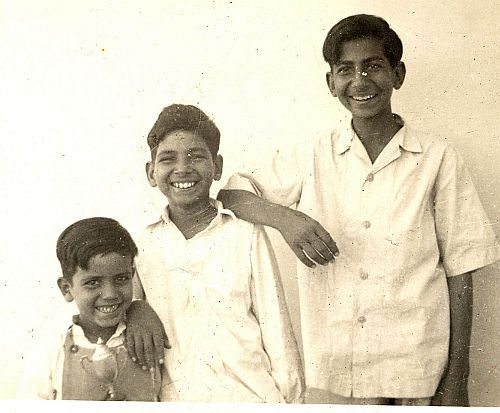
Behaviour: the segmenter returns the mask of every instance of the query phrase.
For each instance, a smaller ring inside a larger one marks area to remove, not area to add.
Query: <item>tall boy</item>
[[[168,205],[158,222],[149,226],[140,241],[140,252],[137,262],[137,270],[142,286],[138,288],[138,296],[144,296],[163,321],[172,348],[166,352],[165,362],[172,379],[172,384],[166,387],[164,397],[170,400],[212,402],[294,402],[302,400],[303,378],[297,345],[292,330],[276,263],[263,228],[238,219],[216,201],[210,199],[209,191],[213,180],[220,179],[222,171],[222,158],[218,153],[220,132],[213,122],[197,107],[186,105],[171,105],[162,111],[148,136],[152,159],[147,164],[147,176],[151,186],[158,187],[168,200]]]
[[[133,292],[134,258],[137,253],[137,248],[129,233],[115,220],[108,218],[90,218],[76,222],[63,231],[57,242],[57,256],[61,265],[63,276],[58,279],[57,283],[66,301],[75,301],[79,311],[78,315],[73,317],[73,323],[59,334],[50,338],[46,345],[39,348],[28,363],[24,381],[18,395],[22,399],[117,400],[154,401],[158,399],[161,383],[160,371],[148,372],[130,360],[124,345],[125,315],[131,303]]]
[[[467,382],[472,300],[471,272],[499,259],[500,250],[462,159],[449,145],[411,129],[400,116],[392,113],[391,104],[392,91],[401,87],[405,77],[401,41],[385,21],[375,16],[357,15],[342,20],[331,29],[324,43],[323,54],[330,67],[327,77],[328,88],[352,114],[352,120],[332,133],[289,155],[277,154],[271,168],[233,177],[227,188],[249,189],[260,194],[263,198],[241,190],[220,191],[219,199],[240,218],[277,228],[307,267],[298,266],[302,332],[309,402],[388,404],[426,404],[431,403],[467,405]],[[298,205],[298,211],[282,207],[294,204]],[[332,265],[316,267],[312,260],[322,265],[332,261]],[[329,234],[338,242],[341,255]]]

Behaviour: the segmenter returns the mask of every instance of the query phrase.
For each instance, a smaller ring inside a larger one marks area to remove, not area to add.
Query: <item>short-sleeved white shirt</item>
[[[449,303],[446,276],[454,276],[478,269],[500,259],[500,248],[462,159],[450,145],[414,131],[406,125],[398,131],[373,164],[349,122],[328,136],[324,136],[292,151],[278,152],[270,166],[250,173],[238,173],[231,178],[224,189],[249,189],[271,201],[289,206],[293,205],[319,222],[328,230],[338,245],[340,256],[332,264],[311,269],[298,262],[299,292],[307,385],[328,390],[342,396],[365,397],[428,397],[434,394],[447,361],[449,336]]]
[[[218,214],[208,227],[190,239],[186,239],[169,217],[167,208],[160,221],[148,227],[138,242],[139,252],[136,264],[145,297],[163,322],[172,348],[166,352],[166,363],[172,383],[164,388],[164,399],[193,402],[299,402],[302,398],[304,380],[299,351],[294,337],[276,262],[263,228],[238,219],[218,202]]]

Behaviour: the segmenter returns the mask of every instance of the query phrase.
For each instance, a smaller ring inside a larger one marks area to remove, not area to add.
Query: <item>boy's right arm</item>
[[[135,361],[151,370],[157,368],[164,360],[164,348],[171,348],[163,325],[157,314],[145,300],[145,294],[138,276],[135,274],[133,281],[134,296],[135,300],[131,304],[127,312],[126,346],[131,358]]]
[[[272,227],[279,231],[298,259],[308,267],[314,267],[316,263],[325,265],[334,260],[334,257],[338,255],[338,248],[328,232],[316,221],[304,213],[266,200],[246,190],[223,190],[218,193],[218,199],[223,203],[224,207],[231,210],[239,218],[253,223]]]

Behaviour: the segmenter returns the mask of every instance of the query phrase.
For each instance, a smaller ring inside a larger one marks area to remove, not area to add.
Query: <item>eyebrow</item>
[[[107,277],[107,275],[91,274],[90,274],[82,277],[81,281],[85,281],[91,279],[101,279]],[[116,276],[132,274],[134,273],[134,269],[132,268],[128,271],[126,271],[114,274],[108,275],[112,277]]]
[[[187,154],[188,153],[210,153],[209,149],[202,146],[198,146],[200,147],[191,147],[186,149]],[[157,156],[166,155],[174,155],[185,152],[181,151],[169,149],[163,149],[165,150],[160,150],[157,152]]]
[[[385,61],[385,60],[384,56],[380,56],[376,55],[378,56],[371,56],[365,59],[363,59],[362,63],[364,63],[376,61]],[[350,64],[354,63],[353,61],[349,60],[340,60],[336,63],[334,63],[335,65],[346,64]]]

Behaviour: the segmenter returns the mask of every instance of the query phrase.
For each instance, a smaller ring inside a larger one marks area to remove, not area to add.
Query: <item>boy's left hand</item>
[[[163,364],[164,358],[164,347],[171,348],[162,322],[152,308],[145,301],[139,300],[133,301],[127,312],[127,327],[125,331],[126,345],[129,354],[133,361],[137,361],[144,369],[154,370],[159,364]]]

